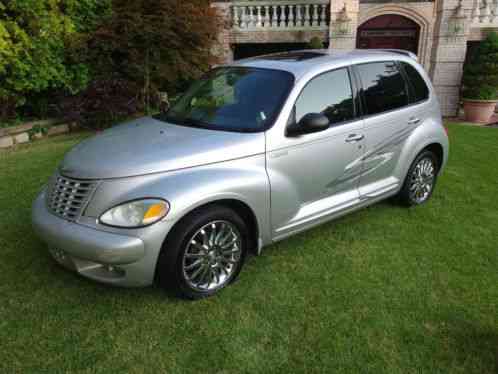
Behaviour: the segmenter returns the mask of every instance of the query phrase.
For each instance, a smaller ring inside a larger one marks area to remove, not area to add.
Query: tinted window
[[[289,73],[283,71],[242,67],[228,67],[213,70],[209,72],[201,79],[194,82],[191,86],[172,106],[165,115],[160,115],[155,118],[186,126],[194,126],[217,130],[224,130],[244,132],[252,132],[263,131],[270,125],[288,94],[294,82],[293,76]]]
[[[410,98],[411,102],[419,102],[428,99],[429,95],[429,90],[424,80],[416,69],[412,65],[403,62],[402,64],[410,83],[411,87]]]
[[[402,107],[408,105],[408,96],[406,90],[406,84],[395,62],[381,62],[379,63],[374,63],[358,65],[358,69],[362,83],[366,109],[365,107],[366,114],[370,115],[384,112]]]
[[[332,72],[322,74],[312,79],[305,87],[301,93],[295,104],[296,112],[296,121],[298,121],[305,115],[309,113],[323,113],[328,117],[331,124],[337,123],[350,120],[354,118],[354,107],[353,96],[349,76],[347,69],[340,69]]]

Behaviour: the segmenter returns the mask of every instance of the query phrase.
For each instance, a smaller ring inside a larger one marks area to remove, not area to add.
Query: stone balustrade
[[[471,22],[473,27],[498,27],[498,0],[475,0],[474,6],[472,12],[471,18]]]
[[[240,31],[287,30],[322,30],[327,29],[330,21],[329,0],[296,1],[292,0],[276,1],[267,0],[265,1],[235,1],[231,7],[232,25],[235,30]]]

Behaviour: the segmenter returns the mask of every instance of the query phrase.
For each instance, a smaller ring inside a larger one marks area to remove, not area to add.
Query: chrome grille
[[[47,206],[52,213],[70,221],[76,220],[81,214],[85,206],[96,187],[97,182],[92,181],[71,179],[56,174],[49,183],[47,197]]]

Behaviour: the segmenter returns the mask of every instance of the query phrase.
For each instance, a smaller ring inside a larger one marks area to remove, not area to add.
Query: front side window
[[[212,70],[201,79],[193,83],[191,87],[174,103],[167,113],[157,116],[158,119],[182,125],[200,127],[215,130],[246,132],[253,132],[264,131],[278,113],[292,86],[294,81],[293,75],[284,71],[243,67],[226,67]]]
[[[331,125],[351,120],[355,117],[353,95],[348,70],[345,68],[322,74],[314,78],[305,86],[295,104],[295,118],[298,123],[304,115],[310,113],[321,113],[328,117]]]
[[[357,66],[363,87],[363,93],[365,101],[365,111],[367,115],[372,115],[400,108],[408,105],[408,96],[405,82],[401,73],[396,63],[392,62],[383,62],[362,64]]]
[[[411,86],[411,93],[410,98],[412,103],[420,102],[428,99],[429,95],[429,90],[424,80],[421,76],[419,72],[411,65],[407,63],[401,62],[403,67]]]

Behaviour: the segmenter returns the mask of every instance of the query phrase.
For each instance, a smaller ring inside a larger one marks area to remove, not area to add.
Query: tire
[[[167,236],[160,253],[156,269],[156,278],[160,286],[172,292],[181,297],[195,300],[213,295],[235,280],[243,267],[249,243],[249,230],[239,215],[231,209],[217,205],[211,205],[191,213],[182,219]]]
[[[398,195],[398,198],[401,203],[406,206],[413,206],[420,205],[428,201],[432,195],[437,179],[437,172],[439,168],[438,160],[435,154],[428,150],[424,150],[417,156],[411,165],[407,174],[401,190]]]

